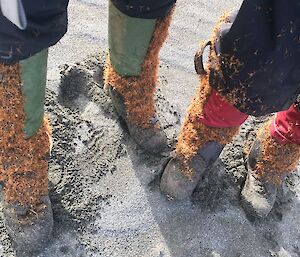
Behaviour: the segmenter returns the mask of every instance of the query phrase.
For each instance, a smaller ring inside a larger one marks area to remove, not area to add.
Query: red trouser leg
[[[204,114],[200,118],[200,122],[209,127],[223,128],[230,127],[240,126],[248,117],[248,115],[244,114],[221,97],[213,90],[207,102],[204,107]],[[289,109],[281,112],[278,112],[275,118],[270,127],[270,131],[272,136],[281,144],[293,143],[294,144],[300,144],[300,111],[296,104],[293,104]]]
[[[299,107],[295,104],[293,104],[289,109],[281,112],[278,112],[274,120],[271,124],[270,128],[271,134],[280,144],[286,144],[290,143],[295,144],[300,144],[300,112]]]
[[[220,96],[219,96],[215,90],[213,90],[208,100],[204,106],[204,114],[200,118],[200,122],[209,127],[221,128],[236,127],[241,126],[248,117],[249,116],[241,112],[236,108],[230,104]]]

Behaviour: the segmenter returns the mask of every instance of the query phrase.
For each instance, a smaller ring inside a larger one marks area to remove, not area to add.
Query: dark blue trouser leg
[[[0,62],[5,63],[13,63],[25,59],[58,42],[67,30],[67,12],[68,0],[22,0],[28,21],[28,26],[25,30],[21,30],[2,15],[0,13]]]
[[[218,76],[218,71],[213,71],[211,78],[211,85],[217,89],[223,96],[234,95],[234,105],[241,111],[250,115],[259,116],[287,109],[295,102],[300,91],[300,46],[299,42],[300,30],[300,8],[299,1],[293,0],[289,1],[281,0],[244,0],[244,1],[230,30],[221,40],[221,53],[219,62],[221,67],[222,76]]]

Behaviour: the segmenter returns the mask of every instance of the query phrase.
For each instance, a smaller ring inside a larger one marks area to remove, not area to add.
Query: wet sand
[[[248,120],[241,129],[240,135],[224,149],[221,157],[203,178],[190,202],[181,203],[169,202],[159,191],[159,178],[168,153],[161,156],[151,156],[138,147],[129,136],[124,125],[119,120],[109,99],[104,90],[101,75],[107,43],[107,1],[77,1],[72,2],[70,6],[70,30],[61,42],[51,49],[50,54],[46,106],[53,130],[54,148],[52,152],[49,175],[50,181],[50,197],[54,208],[55,228],[53,240],[39,257],[72,257],[99,256],[132,257],[136,256],[155,257],[236,257],[300,256],[300,190],[298,173],[287,178],[280,192],[274,209],[266,220],[255,221],[246,216],[239,202],[239,194],[247,173],[244,162],[244,152],[254,139],[255,131],[266,118]],[[216,1],[210,2],[181,0],[178,4],[169,38],[161,53],[160,85],[157,95],[157,108],[162,124],[168,135],[170,147],[172,147],[187,107],[195,92],[198,82],[193,65],[193,56],[199,41],[207,38],[217,18],[224,11],[239,6],[242,1]],[[0,218],[0,256],[6,257],[15,256]]]

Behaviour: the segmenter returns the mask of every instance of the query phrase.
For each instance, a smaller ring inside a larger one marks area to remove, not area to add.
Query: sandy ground
[[[253,140],[256,130],[264,119],[249,119],[242,128],[240,135],[223,152],[221,157],[206,175],[189,202],[181,203],[168,202],[160,193],[158,185],[161,168],[166,160],[165,156],[149,156],[136,146],[117,117],[109,99],[105,93],[101,79],[94,81],[94,75],[101,70],[107,45],[107,0],[74,0],[70,6],[70,30],[61,42],[51,49],[46,106],[53,128],[54,146],[50,167],[50,196],[53,204],[55,223],[54,239],[39,257],[68,257],[102,256],[129,257],[139,256],[154,257],[262,257],[275,256],[279,257],[300,256],[300,187],[297,173],[287,178],[281,190],[274,210],[266,220],[256,221],[246,216],[239,204],[239,193],[245,178],[244,151]],[[178,4],[168,41],[161,53],[162,67],[157,102],[160,118],[172,145],[185,111],[195,91],[198,82],[193,69],[193,56],[199,41],[208,37],[216,19],[223,11],[240,6],[241,0],[225,1],[180,0]],[[15,256],[0,218],[0,256],[6,257]]]

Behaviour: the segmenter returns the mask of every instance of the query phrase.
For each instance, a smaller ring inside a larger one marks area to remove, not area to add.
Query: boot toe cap
[[[198,178],[194,178],[190,179],[185,176],[182,171],[182,168],[179,161],[175,159],[171,159],[169,163],[167,165],[162,176],[161,181],[160,188],[162,193],[172,200],[184,200],[189,198],[192,194],[198,182]]]
[[[131,136],[139,146],[141,146],[144,150],[148,152],[148,153],[157,154],[161,152],[168,147],[168,142],[167,137],[163,130],[155,128],[142,129],[132,125],[128,124],[128,126],[129,132]]]
[[[17,256],[33,256],[33,254],[36,254],[43,250],[46,245],[51,237],[52,232],[53,228],[53,216],[50,199],[41,213],[35,214],[33,216],[20,218],[19,216],[15,214],[13,207],[7,205],[4,209],[4,218],[5,226],[15,248]]]
[[[247,214],[255,218],[264,218],[268,216],[272,209],[275,203],[277,190],[275,184],[274,186],[268,185],[264,185],[250,174],[248,174],[245,185],[241,193],[241,204]]]

